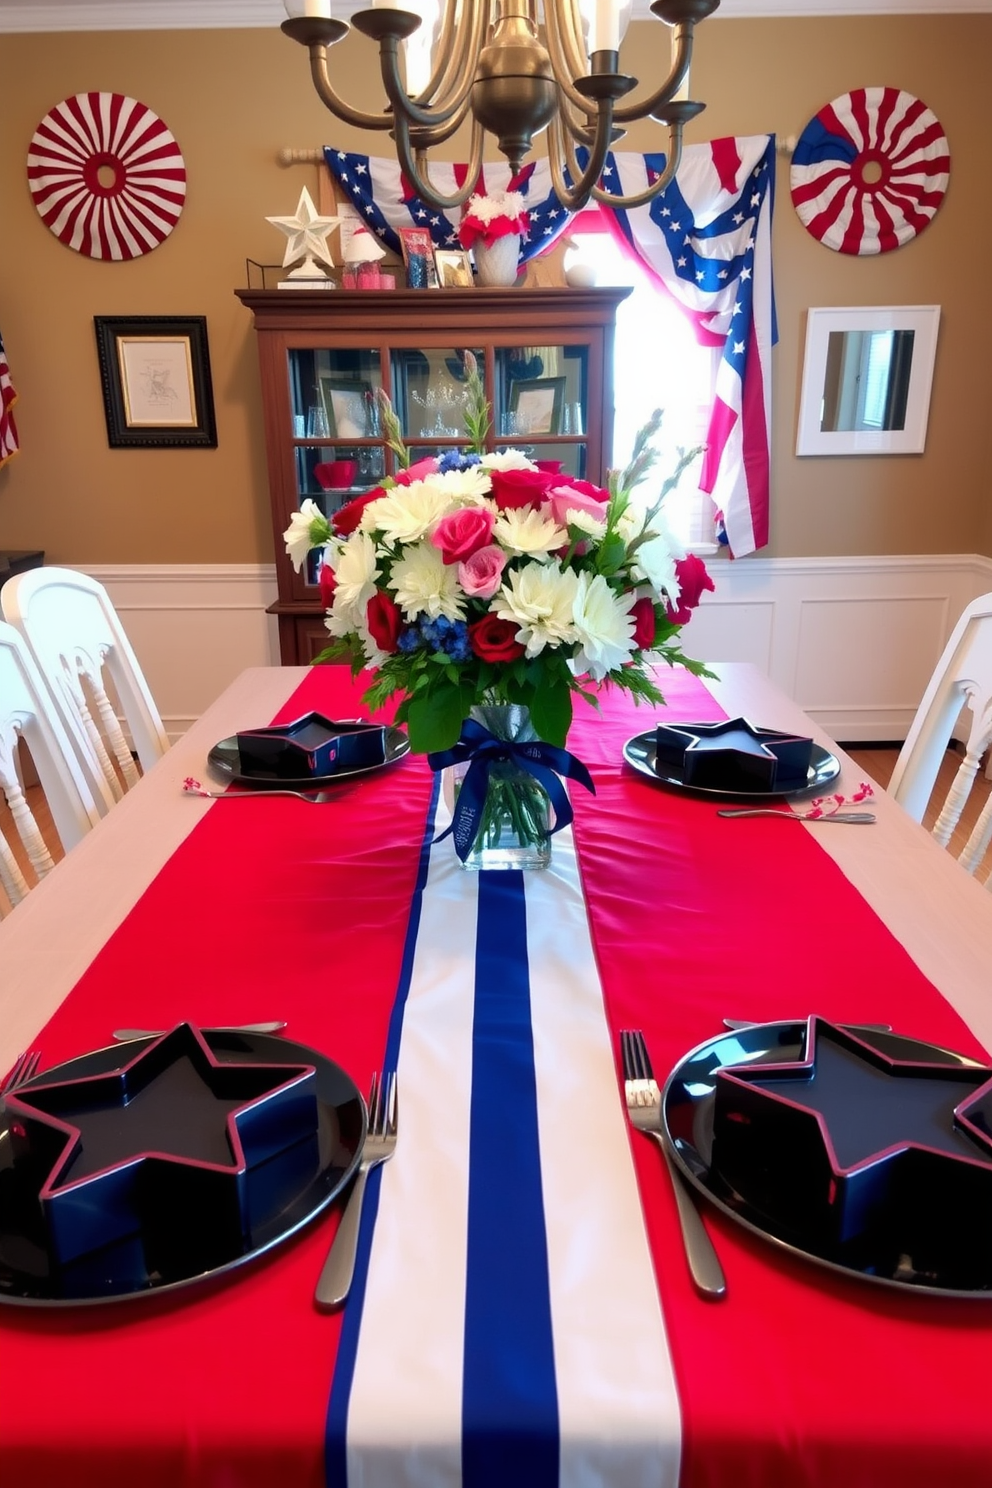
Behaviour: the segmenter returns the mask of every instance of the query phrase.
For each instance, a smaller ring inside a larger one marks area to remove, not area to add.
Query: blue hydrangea
[[[444,473],[448,471],[464,471],[480,463],[482,457],[476,453],[466,453],[459,450],[449,450],[442,453],[438,461],[438,473]]]

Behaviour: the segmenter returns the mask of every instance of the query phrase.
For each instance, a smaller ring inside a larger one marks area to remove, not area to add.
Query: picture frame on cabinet
[[[566,380],[563,376],[527,380],[518,379],[511,382],[509,392],[509,408],[515,432],[526,436],[547,435],[558,435],[561,431],[561,422]]]
[[[464,250],[434,249],[434,259],[440,288],[473,288],[473,276],[470,255]]]
[[[205,316],[94,316],[94,321],[109,447],[179,448],[184,447],[215,448],[217,440]]]
[[[398,229],[403,259],[407,274],[407,283],[409,287],[422,288],[439,288],[439,279],[434,257],[434,243],[428,228],[414,227]]]
[[[365,438],[368,433],[368,415],[373,396],[371,383],[365,380],[349,379],[325,375],[320,377],[320,391],[326,414],[328,437],[340,439]]]

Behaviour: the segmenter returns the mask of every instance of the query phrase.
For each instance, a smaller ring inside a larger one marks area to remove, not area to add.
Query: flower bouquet
[[[631,502],[631,491],[655,462],[650,442],[661,421],[658,413],[639,434],[631,462],[623,472],[610,472],[608,490],[568,475],[542,470],[517,449],[484,450],[489,413],[476,369],[471,370],[466,430],[473,446],[410,464],[394,413],[383,398],[384,429],[401,465],[397,475],[325,518],[312,501],[305,501],[285,534],[288,553],[299,568],[310,548],[323,548],[320,582],[332,643],[317,660],[351,659],[354,672],[370,667],[374,675],[364,699],[373,710],[398,695],[397,722],[407,725],[412,751],[430,754],[432,766],[487,759],[486,780],[500,762],[518,764],[552,796],[557,828],[572,818],[558,775],[571,775],[592,786],[583,767],[564,750],[576,692],[595,702],[595,684],[623,687],[638,701],[664,702],[653,676],[654,662],[680,663],[696,674],[709,676],[704,666],[683,656],[678,636],[703,590],[715,587],[699,559],[682,551],[663,518],[663,500],[698,451],[683,452],[656,499],[644,507]],[[469,851],[488,810],[506,822],[510,807],[486,803],[478,769],[471,822],[455,827],[458,852]],[[518,838],[540,836],[530,805],[516,801]]]
[[[474,195],[469,199],[459,224],[459,238],[464,248],[470,251],[480,240],[489,247],[500,238],[512,235],[521,236],[526,232],[529,220],[522,193],[510,191],[491,195]]]
[[[510,191],[486,196],[475,195],[470,198],[459,225],[459,236],[462,246],[473,251],[479,283],[485,286],[512,286],[516,280],[519,264],[520,239],[527,229],[529,220],[522,193]]]

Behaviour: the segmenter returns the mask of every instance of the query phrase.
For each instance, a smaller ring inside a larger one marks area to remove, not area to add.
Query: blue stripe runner
[[[355,1368],[372,1239],[379,1202],[382,1169],[380,1165],[369,1173],[363,1206],[353,1283],[345,1308],[325,1426],[325,1477],[327,1488],[347,1488],[347,1419]],[[441,776],[437,775],[434,781],[421,848],[417,878],[413,896],[396,997],[391,1013],[386,1045],[384,1069],[396,1069],[398,1060],[404,1012],[409,990],[433,839]]]
[[[527,947],[524,878],[520,871],[480,872],[473,1049],[463,1410],[463,1486],[474,1488],[557,1488],[559,1476],[559,1433],[540,1157]]]

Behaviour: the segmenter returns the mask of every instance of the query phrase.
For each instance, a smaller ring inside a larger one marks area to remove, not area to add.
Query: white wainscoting
[[[717,592],[707,594],[683,636],[686,653],[709,660],[750,661],[762,668],[832,736],[842,742],[902,739],[959,612],[977,595],[992,590],[992,560],[975,555],[719,560],[710,562]],[[275,620],[264,612],[276,597],[274,569],[268,565],[106,566],[85,568],[109,589],[162,713],[170,737],[178,738],[211,700],[246,666],[279,663]]]

